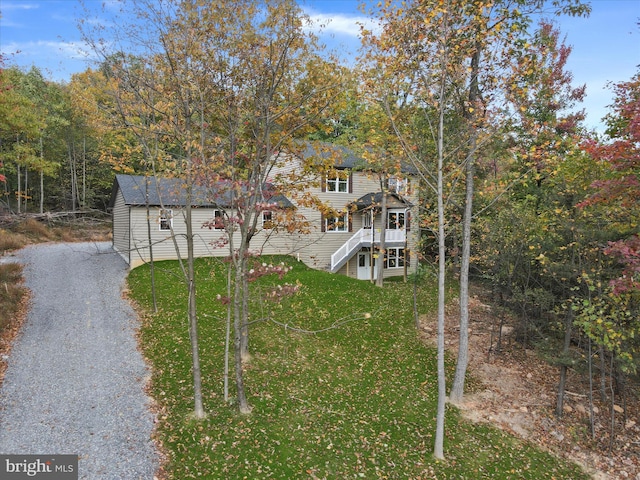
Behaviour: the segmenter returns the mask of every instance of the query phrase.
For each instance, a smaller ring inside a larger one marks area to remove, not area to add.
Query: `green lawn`
[[[364,282],[309,269],[301,263],[280,257],[294,268],[281,282],[301,282],[300,293],[277,303],[255,303],[253,319],[271,318],[289,326],[318,331],[341,322],[340,326],[314,334],[304,334],[271,322],[256,322],[250,329],[250,347],[253,359],[246,369],[246,382],[253,413],[245,417],[223,401],[222,383],[225,308],[215,297],[225,293],[226,267],[217,259],[197,260],[202,370],[206,421],[194,421],[190,415],[193,407],[190,349],[186,313],[186,291],[176,262],[159,262],[156,267],[160,314],[149,315],[141,331],[142,347],[153,368],[151,393],[161,408],[158,434],[168,453],[167,473],[170,479],[205,478],[211,479],[314,478],[339,479],[355,478],[440,479],[569,479],[590,478],[573,465],[567,465],[521,441],[489,427],[465,423],[454,408],[447,409],[445,461],[436,462],[432,456],[437,392],[435,351],[418,341],[413,325],[411,287],[401,282],[388,282],[383,290]],[[147,311],[151,301],[148,267],[134,269],[129,278],[132,297]],[[420,288],[421,312],[435,309],[435,284]],[[251,287],[257,291],[280,281],[275,276],[262,278]]]

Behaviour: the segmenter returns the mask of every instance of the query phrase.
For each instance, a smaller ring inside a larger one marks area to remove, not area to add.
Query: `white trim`
[[[370,280],[372,276],[371,273],[371,252],[365,251],[359,251],[356,256],[356,278],[360,280]],[[374,255],[373,278],[375,281],[377,278],[377,259]],[[363,260],[364,266],[360,265],[362,258]]]
[[[261,213],[261,225],[263,229],[265,228],[269,229],[273,228],[273,212],[269,210],[263,210]],[[271,226],[267,227],[266,228],[264,224],[268,222],[272,223],[271,224]],[[268,215],[269,218],[265,218],[265,214],[269,214]]]
[[[219,217],[221,222],[224,222],[224,211],[219,209],[214,209],[212,213],[212,225],[211,229],[214,230],[219,231],[224,230],[224,226],[220,227],[216,227],[216,217]],[[215,215],[218,214],[220,215]]]
[[[388,178],[387,183],[388,190],[400,195],[404,195],[408,194],[410,187],[410,178],[401,178],[393,175]]]
[[[393,230],[404,230],[406,227],[406,220],[407,218],[406,209],[387,209],[386,229]],[[402,218],[401,222],[400,222],[396,220],[396,227],[394,228],[390,227],[390,215],[397,215],[402,213]],[[401,223],[402,225],[399,226],[397,225]]]
[[[391,269],[404,268],[405,258],[405,247],[391,247],[386,249],[385,258],[385,262],[384,269]],[[396,252],[392,259],[394,260],[395,264],[394,266],[389,266],[390,261],[389,254],[392,250]]]
[[[325,217],[324,222],[325,220],[325,233],[349,233],[349,214],[350,213],[346,212],[341,215],[337,216]],[[336,219],[336,226],[341,227],[338,229],[329,229],[329,219]],[[341,221],[338,219],[342,219],[342,226],[337,224]]]
[[[173,227],[173,213],[172,209],[159,209],[158,218],[159,231],[170,231]]]
[[[325,178],[325,191],[331,193],[352,193],[349,190],[349,175],[345,178],[341,178],[340,172],[336,170],[335,176],[329,177],[328,173]],[[330,190],[330,183],[328,182],[333,182],[334,187]],[[344,185],[344,190],[340,190],[340,185]]]

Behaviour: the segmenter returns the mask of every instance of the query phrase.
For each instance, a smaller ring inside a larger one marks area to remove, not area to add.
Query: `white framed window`
[[[404,179],[396,176],[392,176],[388,178],[387,185],[389,191],[396,193],[400,195],[406,195],[409,193],[410,183],[409,179]]]
[[[336,216],[329,216],[325,218],[325,232],[349,232],[349,217],[348,213],[344,213],[344,214]]]
[[[405,249],[401,247],[396,247],[392,248],[387,248],[386,250],[384,267],[389,269],[394,268],[403,268],[405,265]]]
[[[213,211],[213,225],[212,229],[215,230],[223,230],[224,228],[224,211],[220,210],[217,209]]]
[[[343,171],[337,170],[329,173],[326,178],[326,192],[349,193],[349,172],[342,170]]]
[[[262,228],[265,229],[269,229],[273,228],[273,212],[267,210],[263,210],[261,214]]]
[[[372,211],[366,211],[362,213],[362,227],[366,229],[371,229],[372,227],[373,219],[372,215]]]
[[[399,230],[405,227],[406,214],[404,210],[387,210],[387,224],[386,228],[393,230]]]
[[[159,209],[159,231],[171,231],[173,224],[173,213],[171,209]]]

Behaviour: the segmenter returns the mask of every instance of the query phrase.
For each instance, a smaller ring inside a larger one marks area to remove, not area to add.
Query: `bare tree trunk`
[[[246,275],[246,269],[245,264],[247,260],[245,255],[239,252],[235,282],[234,307],[234,347],[235,367],[236,389],[238,406],[241,413],[246,414],[251,413],[251,408],[248,403],[244,382],[243,371],[242,344],[242,336],[243,332],[242,323],[242,302],[243,304],[242,292],[244,281],[242,277]]]
[[[386,191],[382,177],[380,183],[382,195],[381,204],[381,216],[380,239],[380,255],[378,259],[377,272],[376,285],[381,288],[384,284],[384,260],[386,253],[386,238],[387,216],[387,204]]]
[[[22,187],[21,180],[21,167],[19,163],[16,163],[17,173],[17,190],[16,194],[17,198],[17,213],[20,214],[21,212],[21,185]],[[16,142],[19,142],[19,136],[16,137]]]
[[[475,49],[471,59],[471,76],[469,88],[469,104],[471,108],[465,110],[465,116],[469,122],[470,138],[470,144],[465,166],[466,177],[465,207],[463,215],[462,248],[462,254],[460,268],[460,325],[458,354],[456,368],[450,399],[454,404],[463,401],[466,372],[468,364],[469,322],[469,276],[470,260],[471,230],[473,214],[473,206],[475,163],[478,137],[478,126],[476,125],[477,113],[479,109],[480,94],[478,80],[482,47],[478,40],[475,45]]]
[[[83,135],[83,139],[82,172],[82,197],[81,206],[83,209],[87,209],[86,194],[86,185],[87,187],[86,180],[86,137],[87,136]]]
[[[370,282],[373,284],[375,280],[377,269],[375,258],[375,211],[373,208],[371,211],[371,231],[372,239],[371,237],[370,258]]]
[[[590,428],[592,440],[595,440],[595,421],[594,414],[593,391],[593,364],[592,343],[591,336],[588,339],[588,362],[589,384],[589,408]]]
[[[44,161],[43,140],[42,135],[40,135],[40,163],[41,161],[40,170],[40,198],[39,213],[42,214],[44,213],[44,183],[43,179],[44,175]]]
[[[437,331],[437,360],[438,394],[435,441],[434,446],[434,457],[439,460],[444,458],[443,446],[444,438],[444,428],[446,397],[445,358],[445,340],[444,336],[445,320],[445,301],[446,259],[444,202],[443,171],[444,153],[443,149],[444,123],[444,105],[441,105],[439,114],[438,133],[437,141],[438,145],[437,189],[438,227],[438,245],[439,259],[438,282],[438,308]],[[444,99],[444,81],[441,87],[441,99]]]
[[[246,274],[242,276],[242,294],[241,317],[241,355],[244,363],[250,361],[249,344],[249,329],[248,325],[249,319],[249,282]]]
[[[601,343],[599,346],[600,368],[600,395],[602,402],[606,401],[607,397],[606,388],[607,390],[606,379],[606,373],[605,352],[604,347]]]
[[[611,409],[610,414],[611,420],[610,427],[610,431],[609,452],[612,452],[615,440],[615,391],[613,386],[614,370],[614,356],[612,352],[610,363],[610,378],[609,385],[611,396]]]
[[[414,320],[416,329],[420,329],[420,322],[418,309],[417,292],[417,286],[419,278],[419,273],[417,268],[414,275],[413,290],[413,306]]]
[[[560,368],[560,376],[558,389],[556,410],[555,412],[557,417],[562,417],[563,413],[563,408],[565,389],[566,380],[568,368],[564,359]],[[571,309],[565,320],[565,335],[562,353],[563,358],[568,357],[571,338],[571,334],[573,318],[572,318]]]
[[[408,263],[410,256],[408,248],[408,243],[406,235],[405,238],[403,253],[404,251],[403,258],[403,282],[406,283],[408,278]],[[407,213],[404,214],[407,215]]]
[[[68,141],[68,147],[69,169],[70,176],[71,194],[71,200],[72,204],[71,208],[74,213],[76,209],[76,190],[75,173],[74,158],[73,137],[70,137]]]
[[[24,187],[23,191],[24,199],[24,213],[27,213],[28,206],[28,168],[29,167],[25,166],[24,173]]]
[[[187,187],[186,206],[186,225],[187,253],[188,289],[189,299],[188,303],[189,329],[191,343],[194,389],[194,414],[195,418],[200,419],[204,418],[205,414],[203,406],[202,397],[201,372],[199,358],[198,327],[196,303],[196,284],[194,266],[194,252],[192,220],[191,201],[192,187],[190,183]]]
[[[21,212],[21,168],[19,164],[16,165],[17,169],[17,200],[17,213],[20,214]]]
[[[466,164],[466,195],[463,219],[462,252],[460,271],[460,289],[459,293],[460,311],[460,321],[459,344],[456,368],[450,399],[454,403],[462,402],[464,392],[466,372],[468,364],[469,336],[469,273],[470,261],[471,227],[473,212],[474,174],[474,161],[476,145],[476,137],[475,132],[472,137],[471,151]]]
[[[227,297],[229,300],[227,304],[227,313],[225,337],[224,366],[224,371],[223,375],[224,379],[224,401],[229,402],[229,354],[232,310],[231,296],[232,274],[232,267],[233,263],[229,261],[227,273]]]
[[[151,288],[153,307],[154,312],[157,313],[158,309],[157,306],[157,302],[155,280],[155,267],[153,253],[153,243],[151,233],[151,221],[149,199],[149,185],[150,181],[148,175],[145,178],[145,197],[147,221],[147,229],[149,252],[150,270]]]

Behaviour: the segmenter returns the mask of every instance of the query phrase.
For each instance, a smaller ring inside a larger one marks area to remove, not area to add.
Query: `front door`
[[[370,252],[359,252],[357,256],[358,265],[357,270],[357,279],[363,280],[367,280],[371,279],[371,266],[370,259],[371,261],[371,256]],[[373,278],[376,279],[377,277],[377,270],[374,269]],[[374,260],[374,267],[378,262]]]

